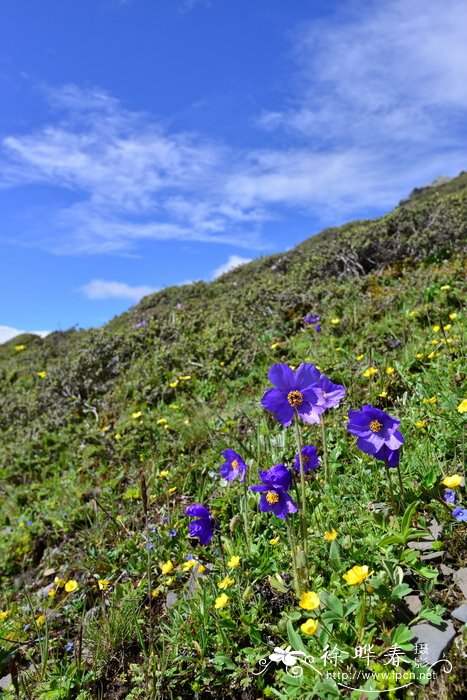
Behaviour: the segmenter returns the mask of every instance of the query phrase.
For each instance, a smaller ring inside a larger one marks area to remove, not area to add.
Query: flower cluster
[[[349,420],[347,427],[348,431],[358,437],[357,446],[364,452],[373,456],[378,460],[383,460],[388,467],[397,467],[399,463],[399,449],[405,441],[398,428],[401,422],[390,416],[384,411],[369,405],[363,405],[360,411],[350,410],[348,414]]]
[[[259,507],[261,511],[266,512],[272,511],[278,518],[284,519],[290,514],[298,511],[298,507],[291,497],[288,492],[292,484],[292,478],[291,474],[285,465],[276,465],[268,470],[259,472],[259,474],[262,484],[256,485],[250,487],[251,491],[263,493],[260,499]]]

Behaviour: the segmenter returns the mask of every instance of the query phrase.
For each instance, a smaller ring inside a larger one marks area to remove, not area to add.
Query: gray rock
[[[166,601],[166,607],[169,609],[173,607],[176,603],[178,599],[178,597],[176,593],[172,591],[167,592]]]
[[[428,551],[432,549],[433,544],[435,540],[431,538],[425,538],[418,541],[412,541],[408,543],[408,547],[415,550],[422,551]]]
[[[412,641],[415,644],[422,644],[426,645],[426,653],[423,654],[423,662],[428,665],[432,665],[442,658],[444,653],[450,645],[456,634],[452,621],[444,622],[438,627],[428,623],[422,623],[415,625],[411,628],[414,635]]]
[[[445,577],[450,576],[455,573],[455,570],[450,567],[443,564],[441,564],[440,567],[441,572]]]
[[[433,518],[433,519],[428,527],[428,529],[434,539],[438,539],[443,530],[443,526],[441,525]]]
[[[466,624],[467,620],[467,603],[463,603],[458,607],[454,610],[452,611],[451,615],[458,620]]]
[[[12,679],[11,674],[8,674],[0,679],[0,690],[6,690],[12,683]]]
[[[415,616],[417,615],[422,606],[422,602],[420,598],[416,595],[409,595],[404,598],[404,600],[411,613]]]
[[[440,551],[436,551],[427,553],[422,555],[421,558],[422,561],[427,561],[436,562],[440,561],[443,557],[444,556],[444,552],[445,551],[441,550]]]
[[[458,586],[462,592],[465,598],[467,598],[467,568],[463,568],[456,571],[453,575],[453,580]]]

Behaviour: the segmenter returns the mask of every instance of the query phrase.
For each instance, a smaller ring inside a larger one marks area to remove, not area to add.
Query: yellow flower
[[[191,379],[193,377],[190,375],[182,375],[177,378],[181,381],[187,381]]]
[[[457,408],[457,410],[459,413],[463,413],[467,412],[467,399],[463,399]]]
[[[166,562],[160,565],[162,574],[165,575],[171,572],[174,568],[173,564],[171,560],[167,560]]]
[[[110,581],[106,579],[98,579],[97,583],[100,590],[105,591],[107,590],[110,584]]]
[[[416,359],[422,359],[424,357],[424,353],[417,353],[416,355]]]
[[[15,348],[16,351],[19,352],[23,351],[27,348],[26,347],[25,345],[16,345]]]
[[[197,570],[199,574],[203,574],[206,570],[206,567],[203,565],[198,565],[198,566]]]
[[[184,425],[189,425],[190,423],[189,419],[185,419],[183,422]]]
[[[43,379],[45,379],[47,375],[47,372],[43,370],[44,371],[39,371],[37,372],[37,376]]]
[[[332,318],[331,320],[331,324],[336,325],[338,325],[340,323],[340,319],[336,317],[337,318]]]
[[[450,289],[451,288],[450,285],[446,284],[448,285],[444,285],[439,288],[443,291],[446,291]]]
[[[45,615],[41,614],[36,618],[36,622],[38,626],[42,626],[46,622],[46,618]]]
[[[54,577],[54,582],[57,587],[57,588],[61,588],[65,586],[66,582],[66,580],[58,577]]]
[[[167,419],[163,418],[159,419],[155,422],[159,425],[164,425],[168,423]]]
[[[70,593],[74,592],[78,589],[78,585],[77,581],[72,579],[68,581],[65,585],[65,592]]]
[[[224,593],[215,599],[215,606],[214,604],[215,609],[219,609],[224,608],[228,605],[229,600],[228,596]]]
[[[428,359],[432,359],[438,355],[438,353],[437,353],[433,351],[427,355]]]
[[[308,619],[307,621],[303,623],[300,627],[301,631],[306,634],[311,635],[315,634],[318,628],[318,621],[314,619]]]
[[[383,390],[379,395],[379,397],[384,398],[386,398],[388,395],[387,391]],[[346,419],[347,421],[347,416]]]
[[[433,333],[434,331],[436,333],[440,331],[440,326],[438,325],[436,325],[432,327]]]
[[[220,366],[224,366],[225,365],[225,361],[221,361],[219,362]]]
[[[172,577],[168,577],[165,582],[167,586],[171,586],[173,584],[174,580],[174,578]]]
[[[192,559],[185,561],[182,565],[182,570],[184,571],[188,571],[196,566],[198,562],[194,559]]]
[[[170,403],[169,408],[173,410],[178,410],[179,408],[179,404],[173,403],[175,404],[171,404]]]
[[[235,583],[235,579],[230,577],[225,577],[222,581],[218,582],[217,586],[221,589],[225,589],[234,584]]]
[[[142,412],[140,411],[136,411],[138,412],[133,412],[131,416],[133,419],[137,419],[141,417],[142,416]]]
[[[306,610],[313,610],[320,606],[320,600],[318,596],[315,592],[304,592],[301,596],[298,605],[302,608]]]
[[[374,368],[375,367],[371,367],[369,368],[363,372],[363,376],[367,378],[371,377],[378,372],[378,369]]]
[[[159,596],[160,592],[160,590],[158,589],[156,589],[151,592],[151,596],[155,598]]]
[[[176,491],[176,487],[170,487],[167,491],[168,494],[171,494],[175,492]]]
[[[228,567],[233,568],[238,567],[240,563],[240,557],[238,556],[232,555],[227,564]]]
[[[169,383],[169,385],[171,388],[175,388],[178,384],[179,382],[178,380],[174,380],[174,381]]]
[[[269,540],[269,543],[274,546],[278,544],[280,540],[280,538],[281,537],[277,536],[276,537]]]
[[[356,357],[357,362],[358,361],[361,361],[365,356],[365,354],[361,354]]]
[[[341,347],[335,347],[334,350],[335,352],[339,352],[343,350],[342,349]]]
[[[57,591],[56,589],[52,589],[48,591],[48,596],[50,597],[54,597],[56,595]]]
[[[159,472],[158,477],[161,478],[165,478],[169,476],[169,471],[167,470],[163,470]]]
[[[347,583],[351,585],[358,585],[366,579],[370,575],[368,569],[367,565],[362,566],[356,565],[348,571],[343,576]]]
[[[415,424],[417,428],[421,429],[425,428],[427,424],[426,420],[420,420],[422,421],[417,421]]]
[[[419,315],[419,312],[417,310],[413,310],[411,311],[410,311],[408,315],[410,316],[408,317],[414,317]]]
[[[457,313],[453,312],[449,314],[449,318],[452,320],[455,320],[457,317]]]
[[[120,433],[116,433],[115,435],[115,439],[116,441],[120,441],[122,439],[122,435]]]
[[[452,324],[447,324],[443,326],[443,330],[445,331],[449,331],[452,327]]]
[[[4,620],[5,619],[9,616],[10,612],[10,611],[7,610],[5,611],[0,612],[0,620]]]
[[[270,349],[275,349],[281,346],[281,343],[280,342],[276,342],[270,345]]]
[[[333,528],[329,531],[326,531],[324,534],[324,539],[327,541],[332,541],[336,539],[338,535],[337,531]]]
[[[463,481],[463,477],[457,474],[453,474],[455,475],[448,476],[443,479],[441,483],[444,485],[448,488],[453,489],[461,485]]]
[[[438,397],[434,396],[430,398],[423,398],[423,403],[428,404],[434,404],[437,402],[437,398]]]
[[[393,367],[388,367],[385,369],[385,373],[388,375],[390,375],[394,373],[395,372],[395,368]]]

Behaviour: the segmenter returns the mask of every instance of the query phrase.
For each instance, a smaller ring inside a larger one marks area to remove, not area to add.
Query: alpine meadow
[[[211,282],[198,282],[153,293],[101,328],[19,336],[0,346],[0,693],[6,700],[183,699],[403,698],[453,700],[467,695],[467,502],[465,480],[467,406],[465,350],[465,251],[467,223],[467,173],[454,179],[418,189],[383,218],[356,221],[321,232],[292,249],[245,264]]]

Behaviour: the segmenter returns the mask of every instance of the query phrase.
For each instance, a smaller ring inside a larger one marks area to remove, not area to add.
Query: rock
[[[443,530],[443,526],[441,525],[433,518],[433,519],[428,527],[428,528],[434,540],[438,539]]]
[[[12,683],[12,679],[11,674],[8,674],[0,679],[0,690],[6,690]]]
[[[451,612],[451,615],[458,620],[466,624],[467,620],[467,602],[462,604],[461,605]]]
[[[55,583],[51,583],[46,586],[39,589],[37,593],[39,597],[43,597],[48,596],[49,592],[50,591],[55,588]]]
[[[404,600],[410,612],[415,616],[417,615],[422,606],[422,602],[420,598],[416,595],[409,595],[404,598]]]
[[[426,538],[418,541],[412,541],[408,543],[408,547],[415,550],[422,551],[428,551],[432,549],[433,544],[435,540],[431,538]]]
[[[178,597],[176,593],[172,591],[167,592],[166,601],[166,605],[167,609],[172,608],[176,603],[178,599]]]
[[[421,556],[421,560],[426,562],[427,561],[435,562],[439,561],[443,558],[444,554],[443,550],[439,551],[430,552]]]
[[[467,568],[463,568],[456,571],[453,575],[453,580],[458,586],[462,592],[465,598],[467,598]]]
[[[411,628],[413,633],[412,643],[417,644],[424,644],[427,652],[423,654],[423,662],[430,666],[442,658],[444,653],[450,645],[456,634],[454,627],[451,621],[444,622],[438,627],[425,622],[415,625]]]
[[[441,564],[440,567],[441,573],[446,577],[450,576],[455,573],[455,570],[450,567],[443,564]]]

